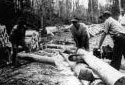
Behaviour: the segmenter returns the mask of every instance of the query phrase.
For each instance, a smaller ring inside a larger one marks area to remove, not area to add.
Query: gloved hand
[[[93,55],[99,58],[101,58],[101,49],[99,48],[94,48],[93,51]]]

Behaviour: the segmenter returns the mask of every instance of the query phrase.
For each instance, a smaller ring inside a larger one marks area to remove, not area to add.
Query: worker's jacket
[[[87,50],[89,50],[89,34],[87,30],[87,26],[83,23],[79,23],[80,25],[79,29],[78,29],[73,25],[70,26],[70,29],[74,39],[76,43],[76,46],[79,48],[83,48]]]

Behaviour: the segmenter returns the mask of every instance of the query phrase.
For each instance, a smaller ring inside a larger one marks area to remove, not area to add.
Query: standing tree
[[[122,7],[125,11],[125,0],[121,0],[121,9]]]
[[[111,11],[113,15],[113,16],[117,21],[118,19],[118,17],[120,13],[119,4],[119,0],[113,0],[113,3]]]
[[[89,16],[89,21],[97,23],[98,21],[98,19],[97,19],[99,15],[98,14],[98,10],[99,12],[98,7],[98,0],[89,0],[89,6],[88,10]]]
[[[2,24],[6,25],[7,29],[7,31],[9,34],[12,28],[13,23],[14,25],[15,13],[15,12],[13,0],[0,0],[0,24]]]

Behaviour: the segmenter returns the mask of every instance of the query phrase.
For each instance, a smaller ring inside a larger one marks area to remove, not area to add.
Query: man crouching
[[[89,51],[89,35],[87,31],[87,26],[83,23],[79,23],[79,19],[77,18],[73,18],[71,21],[72,23],[70,27],[69,27],[71,31],[73,37],[76,44],[77,49],[78,48],[82,48],[88,51]]]

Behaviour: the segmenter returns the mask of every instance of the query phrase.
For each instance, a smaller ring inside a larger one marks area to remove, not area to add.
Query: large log
[[[43,56],[38,55],[31,53],[18,53],[17,56],[18,59],[24,59],[31,60],[39,62],[52,64],[55,65],[55,62],[53,57]]]
[[[97,75],[99,75],[102,80],[108,85],[125,85],[125,75],[112,67],[108,64],[104,62],[98,58],[93,55],[93,54],[86,51],[82,49],[79,49],[78,52],[79,55],[81,55],[81,58],[84,59],[85,62],[92,68],[95,73],[97,73]]]
[[[74,74],[74,76],[79,77],[79,72],[75,71],[77,70],[79,70],[74,68],[76,65],[74,66],[72,63],[72,62],[69,61],[67,56],[63,53],[59,52],[60,54],[69,65],[70,68]],[[90,82],[89,81],[83,81],[82,79],[78,78],[79,79],[79,83],[80,81],[82,85],[89,85]],[[89,75],[92,73],[90,73],[87,75],[85,74],[87,73],[83,73],[87,76]],[[88,69],[84,68],[84,72],[85,71]],[[84,80],[88,79],[85,77],[84,77]]]

